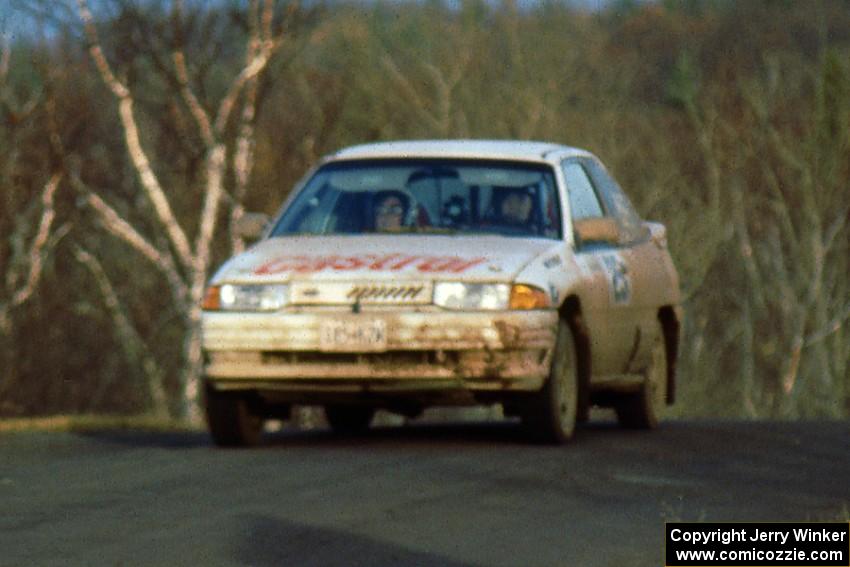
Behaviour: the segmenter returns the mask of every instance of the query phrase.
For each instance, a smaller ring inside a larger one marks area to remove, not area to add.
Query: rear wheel
[[[333,431],[338,434],[353,434],[365,432],[369,428],[375,413],[376,409],[368,406],[344,405],[329,405],[324,408],[326,418]]]
[[[627,428],[638,429],[656,429],[662,419],[666,402],[668,371],[665,342],[663,330],[659,322],[658,334],[653,344],[650,362],[644,373],[644,380],[637,392],[625,395],[617,401],[615,408],[620,425]]]
[[[576,428],[579,384],[576,345],[573,332],[569,324],[564,320],[560,320],[550,374],[543,388],[522,403],[520,407],[523,423],[535,438],[545,442],[557,444],[563,443],[572,437]]]
[[[263,423],[262,417],[252,412],[247,397],[241,394],[217,391],[208,384],[205,388],[205,407],[206,417],[210,433],[215,444],[219,446],[228,447],[254,446],[258,444],[261,436]]]

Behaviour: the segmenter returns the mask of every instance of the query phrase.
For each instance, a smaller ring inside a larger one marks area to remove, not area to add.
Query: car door
[[[590,336],[593,373],[595,377],[623,374],[632,352],[636,327],[632,310],[632,281],[629,265],[632,260],[630,254],[624,252],[618,244],[597,242],[583,243],[576,237],[576,261],[581,270],[583,283],[579,292],[582,304],[582,310]],[[581,159],[572,158],[563,161],[561,165],[570,202],[571,217],[574,225],[577,220],[609,217],[607,208],[589,173],[589,169]]]
[[[617,304],[617,312],[622,318],[623,332],[631,335],[631,350],[622,371],[633,372],[641,369],[640,361],[651,346],[659,327],[657,318],[659,290],[667,285],[667,270],[664,256],[666,252],[652,240],[650,230],[637,213],[627,196],[616,181],[598,160],[591,158],[585,158],[580,161],[589,174],[607,215],[615,219],[619,226],[620,243],[613,252],[622,263],[628,289]],[[605,260],[609,265],[614,263],[613,256],[608,256]]]

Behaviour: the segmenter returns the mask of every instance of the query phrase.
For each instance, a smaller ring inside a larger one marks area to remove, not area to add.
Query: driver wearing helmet
[[[496,211],[496,215],[499,222],[507,225],[516,226],[525,226],[530,222],[533,205],[533,200],[527,189],[521,188],[506,188],[500,190],[498,205]]]
[[[403,192],[398,190],[384,190],[376,193],[373,199],[373,225],[376,232],[392,232],[397,231],[408,224],[406,220],[410,211],[410,207],[411,201],[410,197]]]

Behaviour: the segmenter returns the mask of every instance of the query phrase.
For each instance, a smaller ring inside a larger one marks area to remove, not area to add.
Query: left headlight
[[[494,310],[507,309],[509,305],[511,286],[507,284],[472,284],[457,282],[442,282],[436,284],[434,288],[434,304],[443,307],[451,309],[477,309]]]
[[[202,305],[204,310],[264,311],[275,311],[288,304],[288,287],[284,285],[248,285],[224,284],[222,285],[208,287]]]

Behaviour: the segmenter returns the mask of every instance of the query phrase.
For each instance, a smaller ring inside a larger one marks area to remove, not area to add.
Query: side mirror
[[[574,229],[577,239],[577,244],[581,245],[593,243],[600,243],[614,245],[620,244],[620,231],[619,226],[616,220],[611,218],[587,218],[574,221]]]
[[[253,241],[258,240],[262,235],[269,223],[269,216],[262,213],[244,213],[236,222],[234,228],[234,234],[241,239]]]
[[[644,222],[643,226],[648,236],[659,248],[663,249],[667,248],[667,231],[665,225],[655,222]]]

